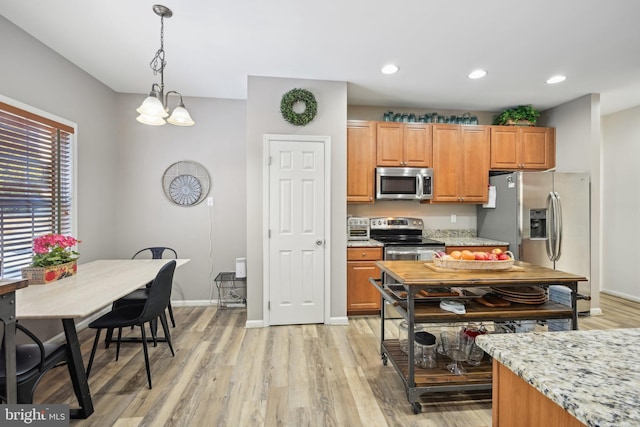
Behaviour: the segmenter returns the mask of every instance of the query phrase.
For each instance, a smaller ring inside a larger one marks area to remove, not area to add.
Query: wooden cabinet
[[[428,124],[420,123],[382,122],[377,122],[377,166],[414,167],[430,167],[432,164],[432,126]]]
[[[585,425],[559,405],[496,360],[493,360],[492,414],[493,426],[508,426],[581,427]]]
[[[491,156],[490,169],[495,170],[545,170],[555,167],[555,128],[505,126],[491,126]]]
[[[375,164],[376,160],[376,126],[375,122],[363,121],[347,121],[347,203],[374,203]]]
[[[488,199],[488,189],[490,142],[489,126],[466,126],[447,124],[435,124],[433,128],[433,157],[434,179],[434,196],[432,202],[479,203],[485,203]]]
[[[378,314],[381,307],[381,300],[380,295],[376,288],[371,285],[368,278],[380,278],[380,269],[375,265],[375,261],[382,259],[382,248],[364,247],[347,248],[347,315],[355,315]]]

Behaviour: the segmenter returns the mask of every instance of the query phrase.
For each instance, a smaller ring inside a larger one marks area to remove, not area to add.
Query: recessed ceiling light
[[[563,75],[557,75],[550,78],[545,82],[548,84],[554,84],[562,82],[562,81],[566,80],[567,77]]]
[[[392,74],[396,73],[399,69],[399,67],[397,65],[393,64],[388,64],[384,66],[383,66],[381,70],[382,73],[385,74]]]
[[[481,69],[477,69],[473,71],[468,75],[469,80],[470,79],[478,79],[483,77],[486,76],[487,72],[487,71]]]

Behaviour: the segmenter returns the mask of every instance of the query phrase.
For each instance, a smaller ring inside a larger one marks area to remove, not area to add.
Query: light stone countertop
[[[507,246],[510,244],[507,242],[499,241],[490,239],[475,237],[431,237],[435,240],[443,242],[447,246]]]
[[[637,366],[640,349],[640,329],[616,329],[606,330],[551,332],[538,332],[511,334],[490,334],[477,336],[477,344],[498,361],[579,420],[589,426],[608,427],[640,426],[640,371]]]
[[[383,243],[380,242],[373,239],[368,239],[370,240],[348,240],[347,244],[347,248],[364,247],[384,247]]]

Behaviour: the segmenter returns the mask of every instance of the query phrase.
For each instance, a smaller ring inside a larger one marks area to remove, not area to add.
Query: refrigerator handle
[[[557,231],[556,242],[554,250],[555,255],[554,262],[559,260],[561,256],[562,243],[563,231],[563,220],[561,203],[560,196],[557,192],[554,192],[554,199],[555,207],[556,211],[554,215],[555,221],[557,225]]]
[[[547,221],[547,238],[545,241],[546,252],[549,259],[552,263],[554,260],[554,255],[552,245],[555,240],[555,218],[553,218],[553,221]],[[553,215],[553,192],[550,192],[547,199],[547,211],[549,215]]]

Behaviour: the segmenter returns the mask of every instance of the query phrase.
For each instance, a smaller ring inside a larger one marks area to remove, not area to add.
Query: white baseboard
[[[349,320],[348,317],[344,316],[346,317],[334,317],[330,318],[328,323],[326,324],[333,325],[347,325],[349,324]]]
[[[217,300],[175,300],[177,301],[172,300],[171,303],[172,307],[185,307],[208,306],[217,306],[218,302]]]
[[[607,294],[621,298],[629,300],[636,302],[640,302],[640,297],[634,296],[619,292],[610,290],[603,290],[600,292]]]
[[[245,328],[249,329],[250,328],[261,328],[265,327],[265,324],[263,320],[255,320],[251,321],[247,321],[245,324]]]

